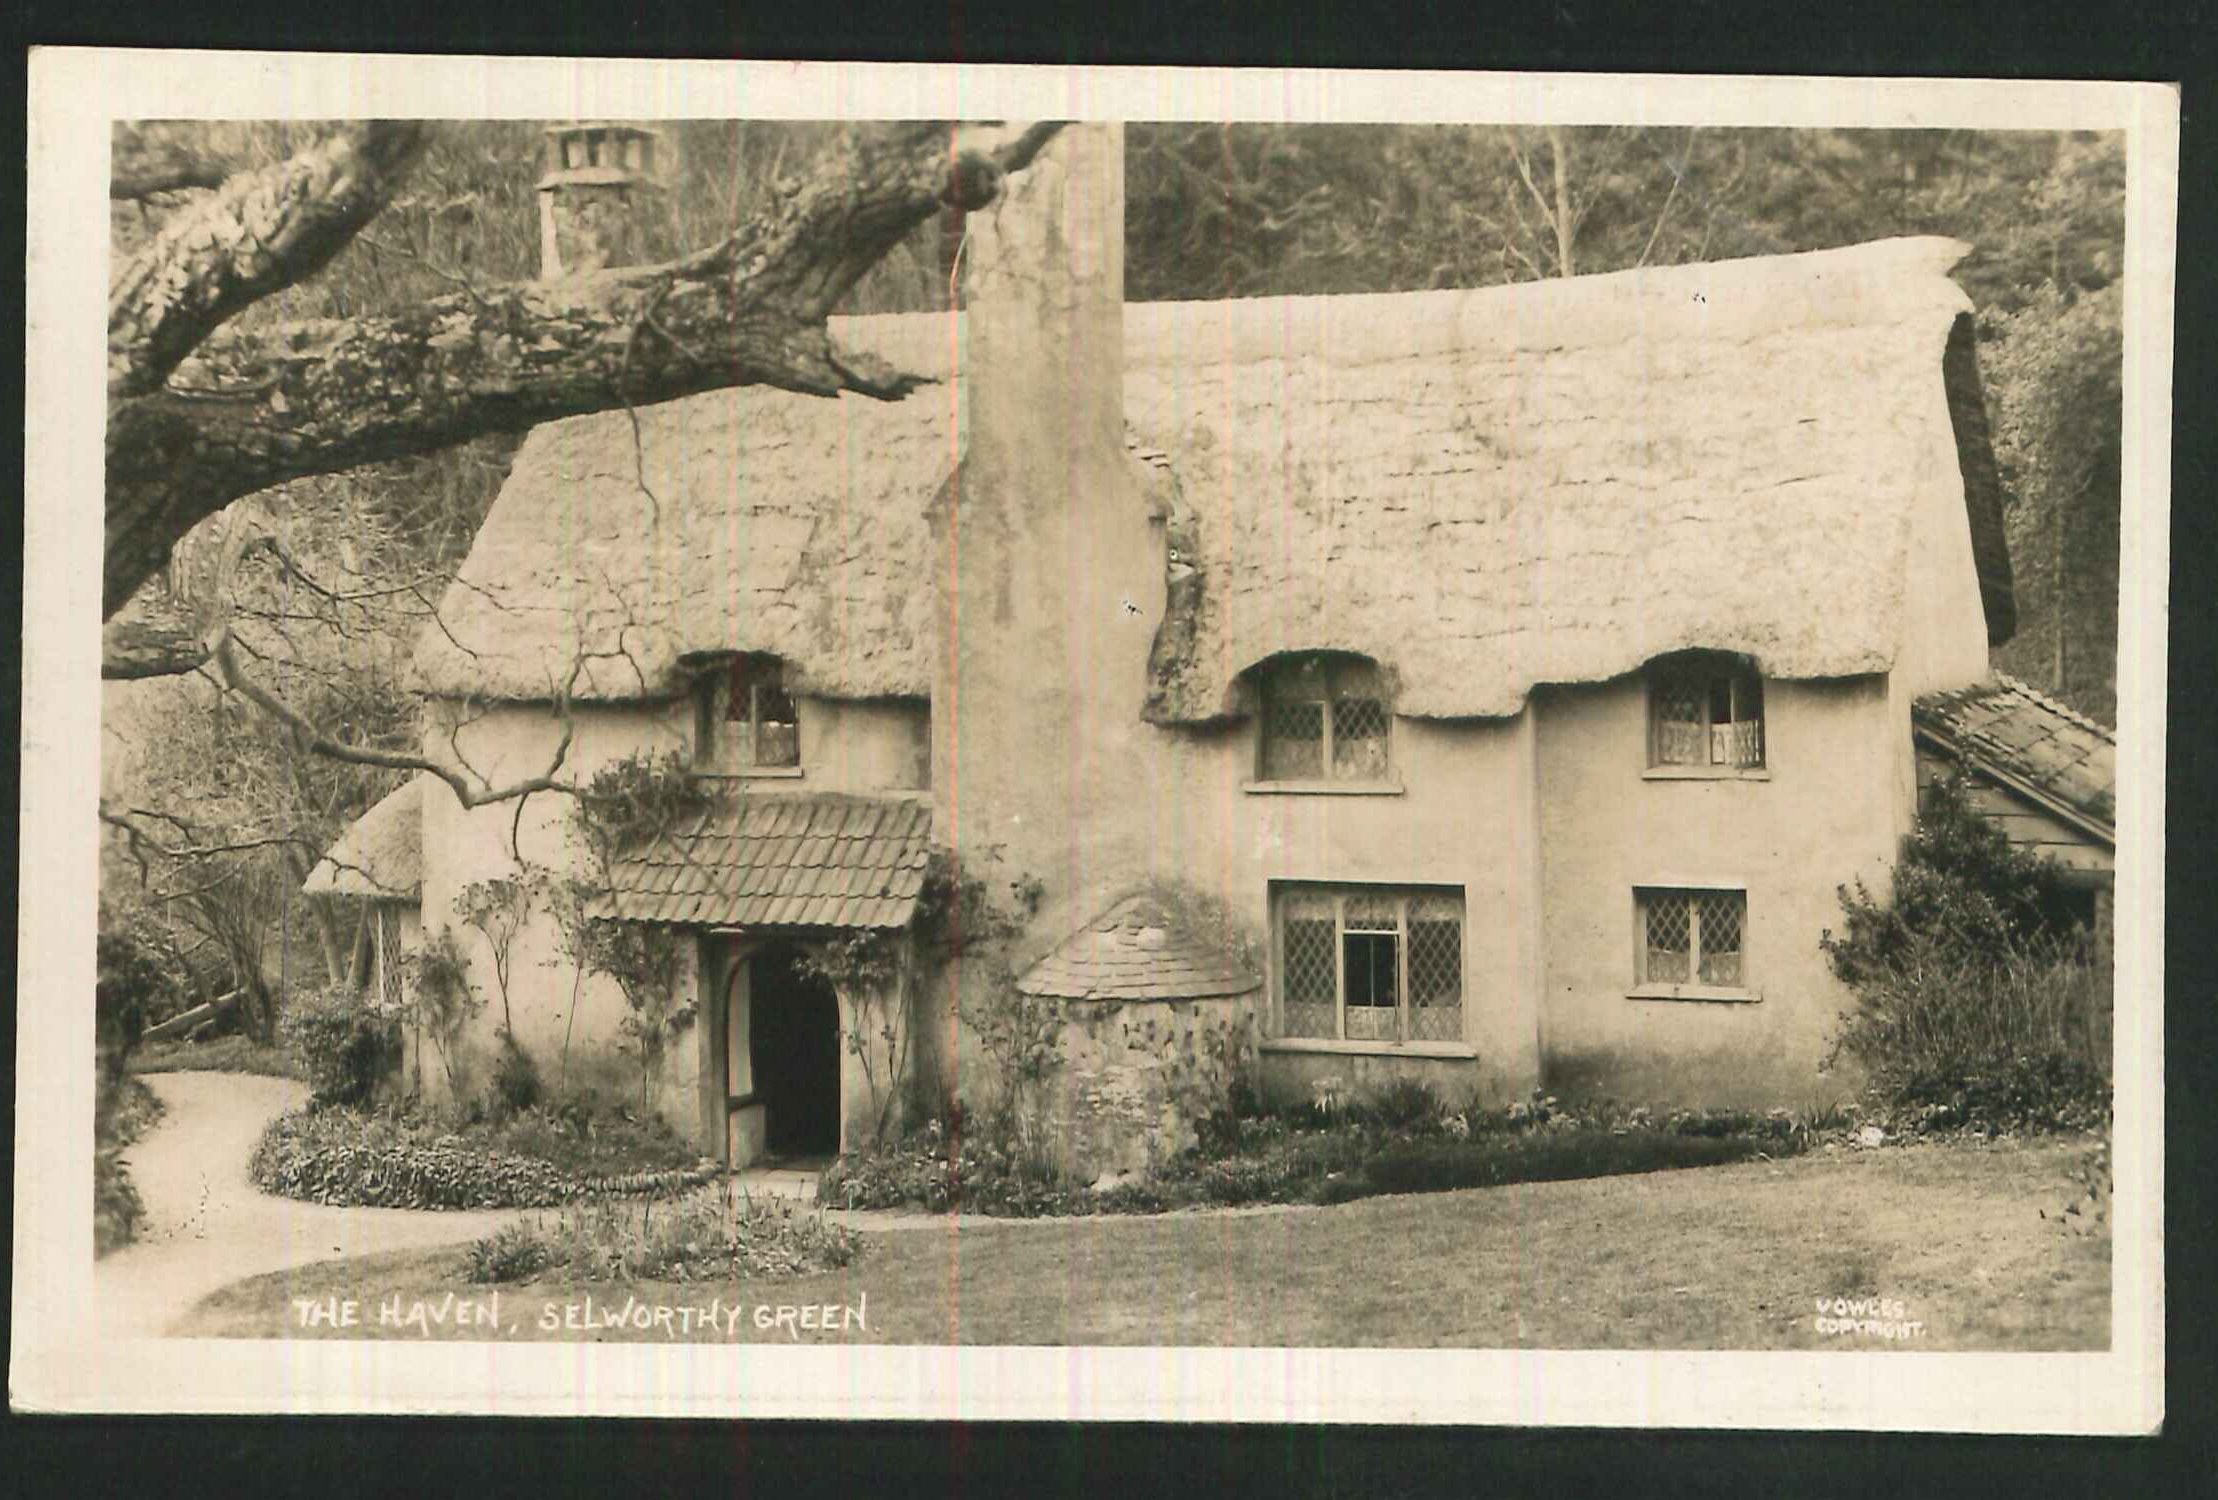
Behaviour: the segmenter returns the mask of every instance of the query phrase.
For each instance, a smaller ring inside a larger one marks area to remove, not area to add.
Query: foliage
[[[961,1120],[933,1121],[898,1145],[840,1158],[819,1190],[826,1199],[859,1207],[918,1205],[935,1212],[960,1210],[1002,1216],[1159,1212],[1177,1208],[1265,1203],[1335,1203],[1382,1193],[1418,1192],[1707,1165],[1807,1150],[1821,1132],[1784,1111],[1657,1111],[1601,1105],[1569,1109],[1545,1094],[1501,1108],[1442,1109],[1430,1089],[1377,1090],[1328,1113],[1310,1105],[1216,1118],[1199,1148],[1138,1178],[1095,1192],[1016,1153],[992,1131],[967,1131]]]
[[[470,1018],[482,1010],[485,1002],[470,980],[467,962],[452,928],[441,927],[405,957],[406,989],[409,996],[408,1017],[423,1028],[441,1059],[451,1092],[459,1097],[468,1092],[467,1066],[461,1054],[461,1038]]]
[[[2019,849],[1971,804],[1970,784],[1959,773],[1929,787],[1895,868],[1891,901],[1882,903],[1860,881],[1839,891],[1847,923],[1840,937],[1826,931],[1820,941],[1836,975],[1853,988],[1879,981],[1924,945],[1975,966],[2005,952],[2024,950],[2041,935],[2063,933],[2069,926],[2070,904],[2058,868]]]
[[[2107,1118],[2101,1133],[2088,1142],[2068,1171],[2076,1191],[2053,1217],[2046,1209],[2040,1210],[2041,1218],[2051,1219],[2068,1233],[2080,1235],[2102,1235],[2109,1231],[2114,1186],[2109,1124]]]
[[[94,1250],[97,1257],[134,1241],[145,1216],[144,1204],[131,1177],[123,1152],[149,1129],[164,1111],[159,1098],[136,1076],[104,1074],[96,1084],[93,1201]]]
[[[2073,926],[2058,870],[2012,846],[2002,832],[1972,809],[1964,781],[1953,777],[1933,787],[1896,866],[1892,903],[1883,906],[1861,884],[1841,890],[1847,930],[1820,938],[1834,971],[1856,994],[1857,1006],[1843,1016],[1837,1046],[1865,1066],[1879,1100],[1916,1128],[2053,1128],[2091,1124],[2108,1108],[2110,1049],[2110,974],[2107,958],[2089,933]]]
[[[496,987],[502,1007],[502,1034],[504,1039],[513,1040],[513,1023],[510,1005],[510,961],[514,942],[528,915],[528,893],[526,883],[514,878],[502,877],[472,882],[456,894],[455,909],[458,916],[484,938],[493,961]]]
[[[312,1107],[274,1120],[257,1145],[249,1169],[257,1186],[282,1196],[329,1204],[437,1209],[551,1206],[597,1192],[670,1193],[688,1189],[709,1175],[667,1131],[637,1130],[622,1135],[621,1170],[610,1148],[620,1137],[604,1135],[599,1150],[568,1135],[563,1122],[537,1109],[504,1121],[467,1124],[452,1118],[398,1111],[364,1113],[345,1109]],[[580,1169],[580,1163],[596,1163],[602,1170]]]
[[[468,1248],[464,1274],[467,1281],[474,1284],[523,1282],[528,1280],[548,1265],[549,1249],[540,1232],[532,1225],[520,1221],[503,1226],[492,1235],[475,1240]]]
[[[261,1044],[246,1036],[235,1034],[197,1042],[178,1040],[142,1044],[130,1057],[130,1071],[140,1074],[179,1071],[233,1072],[265,1076],[302,1078],[301,1063],[284,1047]]]
[[[160,1021],[176,1008],[178,990],[164,945],[140,923],[126,923],[105,907],[101,914],[96,941],[95,1052],[104,1076],[113,1077],[124,1069],[145,1028]]]
[[[527,1052],[510,1036],[504,1036],[491,1081],[494,1098],[502,1115],[511,1116],[523,1113],[537,1107],[543,1096],[543,1085],[535,1063]]]
[[[912,1078],[909,1062],[914,1027],[905,1023],[910,1004],[908,965],[904,962],[902,938],[891,932],[863,929],[802,950],[798,962],[802,972],[830,983],[853,1014],[853,1024],[843,1028],[843,1042],[862,1070],[872,1107],[872,1139],[881,1139],[892,1124],[903,1081]]]
[[[279,1041],[299,1059],[317,1105],[352,1106],[366,1103],[401,1063],[401,1041],[398,1016],[371,1008],[359,993],[343,987],[295,992],[280,1011]]]
[[[605,871],[608,861],[665,833],[680,828],[715,807],[718,795],[707,782],[695,776],[684,755],[673,750],[662,755],[641,751],[601,766],[576,793],[585,832]]]
[[[628,1205],[597,1198],[567,1207],[556,1222],[512,1225],[470,1247],[466,1273],[471,1282],[516,1281],[551,1272],[575,1282],[670,1281],[684,1282],[785,1277],[851,1266],[862,1254],[862,1240],[844,1227],[830,1223],[821,1211],[800,1208],[789,1200],[734,1194],[727,1185],[720,1194],[696,1194],[673,1203]]]
[[[697,1002],[679,999],[679,983],[684,971],[686,941],[678,928],[612,919],[589,919],[582,932],[584,968],[613,978],[627,1001],[628,1013],[619,1024],[623,1045],[637,1058],[640,1074],[640,1099],[645,1107],[670,1040],[696,1020]]]

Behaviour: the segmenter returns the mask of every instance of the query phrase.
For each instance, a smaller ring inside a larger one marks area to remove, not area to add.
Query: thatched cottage
[[[964,313],[851,319],[834,336],[939,381],[894,404],[740,389],[544,426],[529,437],[413,670],[430,706],[426,746],[492,781],[541,771],[564,734],[574,775],[645,750],[682,754],[720,800],[615,860],[604,910],[682,934],[686,1027],[660,1064],[665,1112],[731,1161],[850,1147],[881,1120],[888,1078],[979,1101],[996,1068],[971,1019],[1014,993],[1060,1017],[1050,1116],[1081,1163],[1125,1164],[1177,1141],[1194,1060],[1229,1050],[1279,1094],[1416,1076],[1452,1098],[1551,1090],[1666,1103],[1809,1106],[1850,1086],[1821,1067],[1845,995],[1818,949],[1844,881],[1882,883],[1917,802],[1913,703],[1977,684],[2013,623],[2010,576],[1966,301],[1947,273],[1968,247],[1938,238],[1468,291],[1126,306],[1122,300],[1122,156],[1114,131],[1073,128],[968,231]],[[420,868],[369,875],[365,893],[416,890],[424,929],[450,927],[465,884],[578,857],[570,798],[465,809],[434,779],[369,815],[419,819]],[[627,1001],[601,979],[574,986],[550,918],[535,912],[517,942],[515,1040],[540,1060],[621,1037]],[[991,955],[918,930],[938,850],[984,879],[1003,919]],[[824,962],[874,932],[892,968],[843,985]]]

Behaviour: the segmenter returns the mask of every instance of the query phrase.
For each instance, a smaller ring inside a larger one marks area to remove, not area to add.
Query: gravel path
[[[246,1165],[267,1122],[306,1100],[306,1086],[294,1080],[242,1074],[185,1072],[148,1075],[145,1080],[167,1107],[161,1121],[125,1154],[148,1213],[137,1242],[95,1262],[95,1300],[102,1327],[112,1336],[157,1336],[205,1295],[242,1278],[327,1259],[468,1242],[528,1210],[456,1211],[326,1207],[266,1195],[250,1183]]]

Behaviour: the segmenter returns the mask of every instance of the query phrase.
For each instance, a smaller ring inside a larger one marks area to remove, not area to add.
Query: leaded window
[[[1381,675],[1374,663],[1359,657],[1324,652],[1278,659],[1262,671],[1260,682],[1262,726],[1258,774],[1264,781],[1382,781],[1389,778],[1391,711]]]
[[[1463,1040],[1463,900],[1459,891],[1299,885],[1280,888],[1276,913],[1279,1031],[1284,1037],[1397,1043]]]
[[[1640,933],[1638,985],[1656,987],[1690,986],[1738,990],[1748,985],[1743,956],[1747,896],[1744,890],[1642,888],[1636,892]]]
[[[380,1009],[396,1012],[402,1009],[406,1003],[404,954],[401,936],[401,920],[398,905],[382,902],[376,905],[375,956],[377,975],[377,1003]]]
[[[796,768],[800,765],[797,712],[784,684],[782,663],[772,655],[746,655],[734,658],[724,670],[711,677],[703,703],[700,759],[704,769],[743,773],[754,770]]]
[[[1650,672],[1650,765],[1658,767],[1701,767],[1722,770],[1761,768],[1765,763],[1762,682],[1747,660],[1724,653],[1690,652],[1659,660]]]

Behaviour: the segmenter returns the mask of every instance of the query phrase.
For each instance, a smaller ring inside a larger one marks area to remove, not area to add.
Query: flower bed
[[[560,1139],[559,1127],[532,1120],[463,1126],[424,1117],[312,1108],[283,1115],[267,1129],[252,1158],[249,1172],[257,1185],[277,1195],[326,1204],[437,1209],[546,1207],[598,1195],[671,1195],[713,1179],[721,1168],[694,1158],[671,1138],[634,1153],[647,1158],[630,1171],[596,1172],[558,1158],[553,1151],[513,1150],[513,1143]]]
[[[833,1205],[957,1210],[1012,1217],[1108,1213],[1151,1213],[1180,1208],[1268,1203],[1334,1203],[1386,1193],[1411,1193],[1712,1165],[1805,1151],[1821,1127],[1777,1111],[1767,1114],[1733,1111],[1568,1110],[1544,1095],[1500,1110],[1445,1111],[1399,1090],[1378,1098],[1212,1121],[1200,1147],[1139,1176],[1094,1185],[1061,1178],[1032,1154],[1012,1147],[995,1132],[968,1133],[935,1120],[899,1145],[842,1158],[826,1177],[819,1194]]]
[[[779,1198],[761,1199],[729,1194],[693,1196],[675,1204],[624,1204],[597,1197],[565,1208],[556,1221],[512,1224],[470,1246],[465,1273],[471,1282],[511,1283],[549,1276],[577,1282],[692,1281],[786,1277],[848,1266],[861,1255],[861,1239],[816,1211]]]

